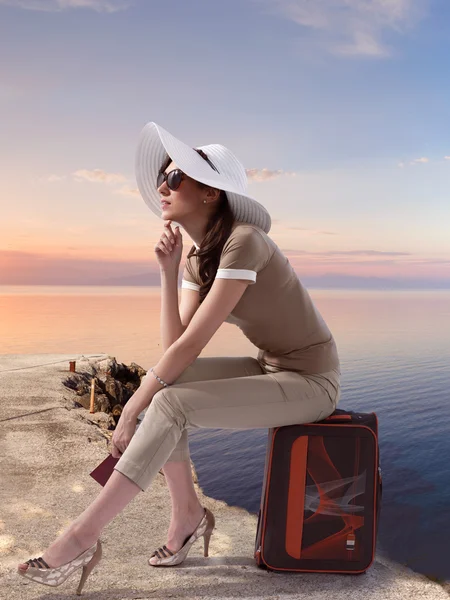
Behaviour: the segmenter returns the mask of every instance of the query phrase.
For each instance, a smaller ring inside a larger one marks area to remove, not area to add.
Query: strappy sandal
[[[27,560],[26,563],[30,566],[26,570],[18,568],[18,573],[22,576],[27,578],[35,582],[54,587],[61,585],[71,575],[78,569],[82,567],[82,575],[76,593],[81,596],[82,589],[90,573],[100,560],[102,555],[102,546],[99,539],[96,543],[71,561],[59,567],[54,568],[50,568],[42,557]]]
[[[153,552],[148,562],[150,566],[173,566],[179,564],[185,560],[194,542],[200,537],[204,536],[204,556],[208,557],[209,542],[215,525],[215,517],[209,509],[204,507],[205,513],[199,524],[192,534],[188,535],[184,541],[182,548],[178,551],[174,553],[164,545]],[[151,558],[156,558],[158,562],[150,562]]]

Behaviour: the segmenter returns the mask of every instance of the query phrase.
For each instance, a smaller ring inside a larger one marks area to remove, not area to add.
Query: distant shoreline
[[[107,291],[114,290],[138,290],[144,292],[151,290],[160,290],[160,285],[135,284],[125,285],[97,284],[0,284],[0,294],[22,293],[26,291],[44,290],[48,291],[52,289],[57,290],[90,290],[94,289]],[[302,282],[309,291],[331,292],[344,293],[348,292],[375,293],[390,293],[394,292],[409,293],[450,293],[450,283],[449,287],[427,288],[421,288],[413,287],[409,288],[401,287],[380,288],[360,287],[349,287],[317,286],[309,285],[303,280]]]

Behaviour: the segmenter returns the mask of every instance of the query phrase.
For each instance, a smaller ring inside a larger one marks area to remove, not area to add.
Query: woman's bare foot
[[[175,553],[179,551],[184,544],[186,537],[194,532],[205,515],[204,509],[200,504],[194,512],[190,512],[187,516],[177,516],[176,518],[172,518],[168,532],[166,546],[171,552]],[[158,558],[154,557],[150,559],[150,563],[155,564]]]
[[[60,535],[46,550],[42,556],[43,560],[47,563],[50,568],[56,568],[71,561],[94,544],[99,537],[90,535],[77,531],[75,527],[69,526],[69,528]],[[21,570],[27,570],[30,565],[22,563],[17,566]]]

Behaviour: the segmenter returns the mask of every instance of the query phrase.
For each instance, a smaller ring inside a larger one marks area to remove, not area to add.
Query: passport
[[[113,471],[115,466],[119,460],[119,458],[114,458],[110,453],[107,458],[102,461],[89,475],[101,485],[104,486],[111,475]]]

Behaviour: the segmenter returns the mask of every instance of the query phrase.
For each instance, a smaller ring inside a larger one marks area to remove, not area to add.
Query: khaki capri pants
[[[245,356],[241,357],[198,357],[172,385],[158,391],[153,397],[150,404],[138,417],[138,426],[129,444],[114,467],[134,482],[144,491],[149,487],[153,479],[167,461],[189,461],[188,428],[257,429],[320,421],[333,413],[339,401],[341,392],[339,369],[319,374],[305,374],[273,368],[262,364],[256,358]]]

